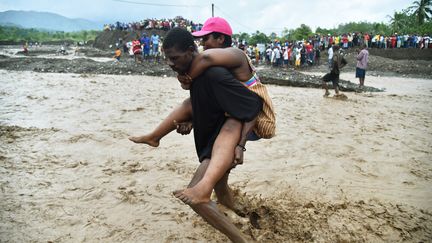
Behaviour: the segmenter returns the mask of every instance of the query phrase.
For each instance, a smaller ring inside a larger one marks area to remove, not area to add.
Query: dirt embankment
[[[171,70],[168,65],[162,63],[148,62],[144,62],[140,64],[135,63],[132,58],[125,57],[121,62],[107,61],[109,62],[101,62],[86,58],[63,59],[61,58],[42,58],[34,56],[25,58],[12,58],[5,56],[0,56],[0,69],[28,71],[32,71],[46,73],[68,73],[91,74],[135,75],[144,75],[164,77],[175,77],[176,73]],[[266,66],[260,67],[260,76],[263,83],[297,87],[321,88],[321,77],[314,75],[307,75],[292,69],[272,68]],[[357,91],[358,85],[354,83],[344,80],[340,80],[340,89],[343,91]],[[363,91],[374,92],[378,92],[383,90],[367,86]],[[100,56],[100,52],[92,51],[89,55]]]
[[[59,46],[45,46],[41,48],[30,49],[29,55],[25,56],[19,53],[20,46],[1,46],[0,50],[5,54],[0,55],[0,69],[24,71],[59,73],[102,74],[134,75],[169,76],[173,77],[177,75],[164,63],[146,62],[138,64],[124,52],[120,62],[116,62],[112,59],[113,49],[102,49],[91,47],[67,47],[68,55],[58,55]],[[367,75],[378,76],[397,76],[432,79],[432,64],[427,59],[432,50],[402,49],[376,50],[371,49]],[[323,52],[321,59],[321,64],[303,68],[298,71],[291,68],[274,68],[267,65],[259,65],[260,77],[264,83],[274,84],[287,86],[321,88],[321,74],[328,72],[327,59],[327,53]],[[99,36],[95,43],[109,43],[122,34],[133,36],[132,32],[108,31]],[[357,52],[352,49],[345,52],[344,56],[348,62],[347,66],[342,69],[342,73],[355,71]],[[344,80],[340,80],[341,91],[357,91],[358,84]],[[372,87],[366,87],[364,91],[377,92],[382,90]],[[404,52],[409,60],[397,58],[404,57]],[[309,71],[317,75],[306,75]],[[386,57],[393,57],[398,60],[392,59]],[[124,35],[122,40],[127,40]],[[15,53],[11,51],[14,47]],[[409,52],[415,53],[409,55]]]
[[[432,49],[420,49],[408,48],[406,49],[369,49],[369,61],[366,75],[381,76],[400,76],[418,78],[424,78],[428,79],[432,78],[432,63],[430,62],[432,59]],[[342,72],[351,71],[355,71],[357,53],[356,49],[351,49],[347,50],[343,50],[344,56],[348,63],[342,70]],[[312,71],[318,71],[327,72],[327,67],[325,64],[311,68]],[[327,62],[328,55],[326,50],[322,56],[321,63]]]
[[[124,43],[141,37],[143,33],[145,33],[149,36],[150,36],[154,33],[162,37],[166,36],[166,31],[162,30],[152,30],[132,31],[128,31],[115,30],[111,31],[105,31],[98,35],[96,38],[93,46],[100,49],[107,49],[111,47],[109,46],[115,46],[116,43],[119,43],[120,38]]]
[[[373,56],[378,56],[395,60],[422,60],[431,61],[432,59],[432,49],[422,49],[412,48],[390,49],[381,49],[371,48],[373,49],[369,49],[369,53]]]
[[[141,64],[134,63],[133,60],[125,60],[121,62],[116,62],[112,61],[106,62],[101,62],[86,58],[63,59],[57,58],[40,58],[36,57],[28,58],[11,58],[3,56],[4,57],[0,57],[0,69],[27,71],[32,71],[46,73],[66,73],[89,74],[102,74],[125,75],[133,75],[166,76],[175,76],[175,74],[168,66],[157,63],[152,63],[148,62]]]

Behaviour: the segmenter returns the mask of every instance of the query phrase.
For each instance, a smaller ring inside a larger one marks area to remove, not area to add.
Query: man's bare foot
[[[184,189],[185,190],[178,190],[173,192],[174,196],[181,200],[182,201],[186,204],[191,205],[195,205],[209,202],[210,200],[211,191],[210,190],[210,194],[206,193],[205,194],[205,190],[201,190],[201,188],[197,188],[197,185],[193,187]]]
[[[324,97],[328,97],[330,94],[329,90],[328,92],[327,90],[323,96]]]
[[[335,94],[334,97],[335,98],[341,100],[345,100],[349,98],[344,94],[342,93],[337,93],[339,94]]]
[[[158,147],[159,145],[159,140],[154,139],[152,136],[148,135],[142,135],[144,136],[134,137],[129,137],[129,140],[135,143],[144,143],[150,146],[154,147]]]
[[[238,213],[231,209],[221,204],[217,204],[218,209],[226,216],[236,225],[241,228],[242,228],[247,225],[250,221],[251,220],[247,217],[240,216]]]

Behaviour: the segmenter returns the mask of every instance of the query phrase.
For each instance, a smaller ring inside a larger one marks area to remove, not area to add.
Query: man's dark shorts
[[[356,76],[354,77],[359,78],[365,78],[365,76],[366,70],[364,69],[358,68],[357,66],[356,71]]]
[[[253,131],[252,131],[248,133],[247,136],[247,141],[256,141],[262,139]]]
[[[332,83],[334,87],[338,86],[339,76],[339,75],[332,72],[325,74],[322,79],[323,81],[328,82],[332,82]]]

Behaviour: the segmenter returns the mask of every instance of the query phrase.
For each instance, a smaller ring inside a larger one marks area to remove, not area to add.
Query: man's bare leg
[[[208,167],[204,176],[195,186],[174,192],[174,195],[185,203],[194,205],[195,204],[209,202],[210,200],[211,193],[217,182],[220,181],[227,171],[232,167],[234,159],[234,150],[239,141],[242,127],[242,123],[234,119],[230,118],[227,119],[220,132],[214,144],[211,159]]]
[[[234,197],[234,196],[231,189],[228,184],[228,178],[231,170],[228,170],[222,178],[216,183],[214,191],[215,191],[217,199],[217,202],[221,204],[235,212],[236,212]],[[208,164],[208,160],[205,164],[204,161],[195,173],[193,178],[188,186],[188,188],[192,187],[198,183],[204,175],[206,168],[207,170]]]
[[[339,90],[339,89],[338,85],[335,85],[334,90],[335,88],[335,96],[336,96],[340,95]]]
[[[214,189],[215,191],[218,203],[219,203],[230,209],[234,211],[236,211],[233,193],[228,184],[228,180],[229,174],[231,170],[228,170],[223,176],[216,184]],[[200,166],[195,173],[193,178],[188,186],[188,188],[190,188],[197,184],[202,178],[204,174],[207,169],[209,160],[208,162],[208,159],[206,163],[202,162]]]
[[[215,191],[218,203],[219,203],[232,210],[236,212],[234,197],[231,189],[228,184],[228,178],[229,174],[229,170],[216,184],[214,189]]]
[[[195,205],[190,205],[193,210],[202,217],[205,221],[218,230],[224,234],[233,242],[247,242],[246,238],[228,218],[224,214],[220,212],[216,205],[212,200],[208,202]],[[202,180],[209,166],[210,160],[206,159],[200,165],[196,171],[188,187],[189,188],[193,187]],[[223,178],[228,178],[228,174],[227,176]]]
[[[231,189],[228,184],[228,178],[231,170],[230,168],[216,184],[214,190],[216,194],[217,200],[217,202],[234,211],[235,212],[236,211],[234,197]],[[193,178],[188,186],[188,188],[190,188],[197,184],[202,178],[204,176],[205,172],[207,169],[209,160],[206,160],[206,162],[201,163],[200,167],[199,167],[195,173]]]
[[[191,205],[191,208],[198,214],[208,223],[215,228],[224,234],[233,242],[239,243],[248,242],[246,237],[224,214],[219,211],[214,201],[209,202],[195,205]]]
[[[326,97],[330,95],[330,92],[328,91],[328,87],[325,81],[322,81],[322,86],[325,90],[324,98],[325,97]]]
[[[153,147],[158,147],[161,139],[176,128],[174,121],[183,122],[191,120],[192,116],[192,107],[191,102],[189,97],[183,101],[183,103],[174,109],[155,129],[151,132],[142,136],[134,137],[129,137],[129,141],[130,140],[136,143],[144,143],[149,145]]]
[[[360,87],[363,87],[364,86],[364,82],[365,78],[359,78],[360,83]]]

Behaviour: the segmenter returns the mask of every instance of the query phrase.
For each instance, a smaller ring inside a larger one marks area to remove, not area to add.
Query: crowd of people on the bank
[[[347,33],[340,35],[331,35],[329,34],[326,36],[315,35],[310,41],[319,45],[322,43],[324,46],[328,46],[331,42],[345,49],[356,46],[360,46],[364,43],[367,47],[372,48],[431,48],[430,43],[430,35],[406,34],[401,34],[395,33],[391,35],[376,34],[366,33]]]
[[[327,50],[332,46],[339,46],[342,50],[365,45],[369,48],[420,48],[424,49],[428,48],[432,48],[432,44],[429,35],[406,34],[400,35],[396,34],[389,36],[377,34],[376,35],[365,33],[350,33],[339,35],[314,35],[305,40],[290,42],[285,42],[275,41],[263,46],[256,45],[254,46],[249,46],[244,42],[235,42],[236,46],[244,50],[256,64],[265,63],[277,67],[285,67],[292,66],[298,68],[311,65],[320,64],[321,52]]]
[[[198,23],[194,23],[193,21],[185,19],[180,16],[178,16],[172,19],[144,19],[140,21],[136,22],[125,23],[121,22],[117,22],[113,24],[105,24],[103,29],[106,31],[118,30],[129,31],[155,30],[162,30],[167,31],[171,29],[176,27],[180,27],[185,28],[191,32],[198,31],[202,28],[202,24]]]
[[[142,35],[130,41],[124,42],[121,38],[115,43],[116,49],[114,57],[118,61],[120,61],[122,53],[121,50],[123,50],[123,52],[131,57],[134,57],[136,63],[140,63],[146,60],[151,61],[159,62],[162,51],[161,49],[162,43],[162,39],[158,34],[154,33],[149,37],[145,31]]]
[[[321,52],[325,47],[321,44],[317,44],[318,42],[309,41],[281,42],[276,40],[276,41],[263,45],[260,44],[252,46],[248,46],[245,42],[238,42],[234,41],[234,45],[246,52],[248,56],[252,59],[255,65],[264,64],[271,65],[274,67],[286,67],[291,66],[297,68],[308,65],[309,66],[321,63],[320,62]]]
[[[283,42],[278,40],[265,44],[249,45],[245,41],[234,39],[232,45],[241,49],[252,59],[255,65],[264,64],[271,65],[274,67],[293,67],[298,69],[307,66],[320,65],[321,53],[328,50],[332,46],[337,46],[342,50],[352,48],[358,48],[364,44],[369,48],[432,48],[429,35],[405,34],[400,35],[396,34],[389,36],[377,34],[361,33],[349,33],[338,35],[322,35],[316,34],[304,40],[296,41],[287,41]],[[116,47],[123,50],[123,52],[134,58],[137,63],[147,60],[155,61],[159,61],[161,55],[163,54],[161,48],[162,41],[159,35],[154,33],[149,37],[145,32],[134,40],[123,43],[121,39],[116,43]],[[195,24],[180,17],[176,17],[175,21],[170,20],[164,21],[146,20],[133,24],[129,24],[127,28],[137,28],[137,30],[148,29],[163,29],[164,23],[168,23],[168,28],[179,27],[185,28],[191,32],[199,31],[202,26],[201,24]],[[117,23],[116,28],[123,28],[121,23]],[[119,60],[120,56],[118,55],[114,57]]]

